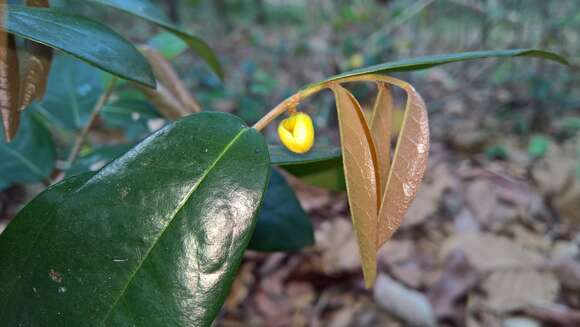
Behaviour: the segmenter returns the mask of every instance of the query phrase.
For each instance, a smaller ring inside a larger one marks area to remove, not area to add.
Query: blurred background
[[[142,21],[111,11],[82,7],[56,0],[65,10],[77,10],[105,22],[134,42],[155,47],[171,60],[182,79],[205,110],[232,112],[251,124],[285,98],[305,85],[348,70],[411,57],[466,51],[517,48],[539,48],[558,52],[571,60],[571,68],[537,59],[486,60],[446,65],[423,71],[392,75],[412,83],[423,96],[428,107],[432,141],[429,166],[425,181],[401,228],[379,254],[379,278],[373,289],[365,290],[346,200],[335,175],[311,182],[283,173],[315,228],[316,245],[290,253],[267,253],[248,251],[230,295],[215,326],[530,326],[580,326],[580,1],[576,0],[310,0],[179,0],[157,1],[173,21],[205,39],[219,56],[227,75],[223,83],[178,39]],[[132,106],[125,101],[113,101],[103,112],[78,162],[78,171],[97,169],[146,135],[167,121],[153,106]],[[89,119],[91,105],[75,117],[62,113],[64,97],[56,97],[32,109],[60,128],[51,131],[56,143],[55,156],[61,158],[80,126]],[[337,144],[338,134],[334,102],[330,94],[320,94],[300,106],[314,117],[320,144]],[[0,180],[0,231],[27,201],[45,187],[42,183],[4,182]],[[101,80],[101,74],[84,64],[59,55],[54,66],[56,84]],[[374,99],[374,88],[362,86],[352,90],[367,108]],[[98,97],[102,89],[76,90],[83,97],[92,92]],[[275,125],[266,130],[275,145]]]

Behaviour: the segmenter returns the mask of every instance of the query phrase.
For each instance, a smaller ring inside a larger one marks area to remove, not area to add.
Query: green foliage
[[[114,325],[191,325],[209,326],[217,314],[228,292],[245,248],[249,241],[270,171],[268,153],[264,138],[256,130],[245,127],[238,118],[223,113],[202,113],[180,120],[151,136],[125,155],[103,168],[95,176],[80,175],[50,188],[23,209],[0,237],[0,259],[4,267],[0,272],[0,325],[15,325],[24,322],[29,325],[76,325],[91,326]]]
[[[83,17],[63,13],[50,9],[43,9],[15,6],[5,6],[1,9],[6,10],[6,19],[0,22],[0,26],[12,33],[21,37],[35,41],[60,50],[113,74],[129,80],[149,86],[155,86],[155,80],[150,67],[144,58],[134,46],[108,27]],[[123,61],[118,59],[123,57]]]
[[[255,231],[249,246],[250,249],[269,252],[276,251],[295,251],[314,244],[314,229],[307,215],[302,208],[292,189],[287,183],[284,177],[275,169],[273,168],[268,189],[259,215]]]
[[[49,81],[46,94],[40,105],[49,113],[45,116],[53,123],[60,127],[71,129],[82,129],[86,124],[93,108],[101,95],[103,91],[103,83],[101,77],[101,72],[89,65],[83,62],[67,56],[60,55],[55,57],[49,77]]]
[[[167,17],[163,14],[162,10],[153,3],[148,0],[88,0],[88,2],[109,6],[150,21],[162,27],[175,35],[181,39],[202,58],[203,58],[218,76],[222,79],[224,78],[224,73],[217,57],[208,45],[201,39],[185,32],[171,23]],[[86,0],[74,0],[77,1],[87,2]]]
[[[49,176],[54,168],[56,159],[55,146],[49,131],[41,121],[37,112],[34,108],[30,108],[21,115],[21,127],[14,141],[8,144],[0,140],[0,184],[7,185],[15,182],[24,183],[31,183],[45,181]],[[0,125],[0,132],[3,132],[3,127]]]

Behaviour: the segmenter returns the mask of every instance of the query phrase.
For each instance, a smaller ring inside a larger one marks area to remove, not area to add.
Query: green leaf
[[[179,37],[207,63],[223,81],[224,73],[217,57],[207,43],[201,39],[185,32],[170,22],[168,18],[164,15],[162,10],[156,5],[148,0],[88,0],[91,2],[115,8],[154,23]],[[86,0],[81,1],[86,3]]]
[[[139,51],[130,43],[114,31],[106,26],[83,17],[67,14],[51,9],[37,8],[18,6],[1,6],[0,11],[6,12],[6,20],[0,21],[0,26],[10,32],[19,36],[63,51],[101,69],[123,78],[151,87],[155,87],[156,83],[151,69],[148,63]]]
[[[45,114],[50,121],[62,127],[70,129],[82,129],[88,121],[92,111],[103,91],[103,84],[100,73],[98,70],[83,62],[67,56],[61,55],[55,57],[49,77],[48,89],[40,106],[46,110]]]
[[[277,171],[273,168],[268,189],[265,196],[264,203],[260,211],[255,231],[249,246],[249,249],[268,252],[279,251],[295,251],[314,244],[314,229],[306,213],[302,208],[292,189],[287,183],[284,177]]]
[[[304,182],[310,185],[327,189],[339,191],[345,191],[346,187],[343,170],[341,152],[339,147],[327,145],[315,145],[311,151],[305,154],[296,154],[289,151],[284,147],[279,145],[269,145],[272,166],[276,165],[302,180]]]
[[[70,168],[67,172],[68,175],[75,175],[87,172],[94,172],[99,170],[113,160],[121,156],[130,150],[134,146],[130,144],[115,144],[117,145],[102,146],[94,149],[87,153],[82,154],[75,162],[74,166]]]
[[[257,212],[267,185],[270,168],[268,150],[263,136],[232,115],[214,112],[191,115],[160,130],[86,180],[83,175],[63,182],[41,194],[21,211],[0,237],[0,326],[15,326],[19,324],[31,326],[209,326],[226,297],[254,228]]]
[[[308,163],[313,163],[321,161],[326,161],[342,157],[340,147],[325,145],[316,145],[308,152],[304,154],[297,154],[287,150],[284,146],[278,145],[270,145],[269,148],[271,159],[271,163],[274,165],[279,166],[300,165]]]
[[[342,157],[339,157],[328,160],[295,165],[294,164],[279,166],[291,174],[297,177],[307,184],[326,189],[338,191],[346,191],[346,186],[343,168]]]
[[[530,57],[536,57],[551,60],[565,65],[569,65],[568,61],[563,57],[556,53],[552,52],[534,49],[514,49],[510,50],[486,51],[465,52],[461,53],[436,55],[401,60],[380,64],[343,73],[329,78],[321,82],[315,84],[320,84],[347,77],[363,75],[368,74],[385,73],[426,69],[432,67],[449,63],[488,58]]]
[[[21,126],[15,138],[11,143],[7,144],[2,140],[0,140],[0,179],[4,184],[15,183],[30,183],[43,181],[50,175],[54,168],[56,157],[55,145],[50,133],[37,117],[38,113],[32,107],[21,114]],[[3,127],[0,125],[0,132],[3,132]]]
[[[550,143],[550,139],[545,136],[541,135],[535,135],[531,138],[528,149],[528,154],[533,157],[543,157],[546,153],[549,147]]]
[[[154,48],[158,50],[166,59],[170,60],[174,59],[180,55],[187,48],[187,44],[181,39],[174,34],[167,32],[161,32],[154,37],[149,41],[149,45]]]
[[[109,105],[107,105],[102,109],[101,116],[108,127],[124,129],[125,137],[129,140],[136,140],[151,132],[148,125],[149,121],[153,119],[159,119],[163,122],[163,119],[149,101],[133,99],[124,99],[122,98]]]

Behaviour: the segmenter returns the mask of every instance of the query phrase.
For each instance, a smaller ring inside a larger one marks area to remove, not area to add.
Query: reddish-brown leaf
[[[343,163],[350,209],[360,254],[366,286],[370,287],[374,282],[376,275],[377,214],[380,195],[379,190],[380,173],[376,168],[378,164],[377,156],[371,134],[365,119],[361,106],[350,92],[337,84],[332,84],[331,88],[335,96],[339,120],[340,137],[343,156]]]
[[[13,35],[5,32],[4,30],[0,30],[0,109],[6,142],[10,142],[16,134],[19,123],[18,101],[19,93],[19,69],[16,45],[15,44],[15,39]],[[0,19],[5,19],[5,13],[0,11]],[[0,5],[6,4],[4,0],[0,0]]]
[[[377,249],[387,241],[401,224],[403,218],[411,203],[414,199],[425,172],[427,165],[429,145],[429,135],[428,118],[425,104],[421,97],[412,86],[400,80],[389,78],[393,84],[403,88],[407,93],[407,101],[401,130],[399,134],[393,158],[381,204],[378,217],[378,229]]]
[[[23,75],[21,80],[19,106],[19,110],[24,110],[32,101],[41,99],[45,93],[48,80],[48,76],[53,56],[53,51],[50,47],[25,39],[23,47],[22,55]],[[49,7],[49,0],[27,0],[26,5],[34,7]]]
[[[378,168],[381,177],[380,184],[381,190],[380,194],[383,195],[386,185],[390,167],[391,145],[391,140],[393,120],[393,97],[390,88],[386,83],[378,82],[378,93],[375,101],[370,127],[378,158]]]

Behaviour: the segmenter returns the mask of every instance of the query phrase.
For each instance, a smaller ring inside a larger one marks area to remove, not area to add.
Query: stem
[[[256,130],[260,131],[273,121],[292,107],[298,104],[304,99],[317,93],[325,89],[330,88],[332,84],[338,84],[352,82],[373,82],[382,81],[399,87],[403,89],[414,89],[411,85],[405,82],[388,76],[377,74],[366,74],[360,75],[349,76],[326,82],[311,85],[289,97],[272,109],[257,122],[253,127]]]
[[[73,164],[78,156],[82,147],[86,140],[86,138],[101,111],[104,106],[109,100],[112,94],[115,85],[118,77],[113,77],[107,87],[105,91],[98,100],[94,107],[91,113],[89,120],[79,135],[75,138],[75,143],[64,165],[65,169],[70,168]],[[66,173],[65,171],[61,171],[54,180],[56,182],[60,181],[65,177]]]

